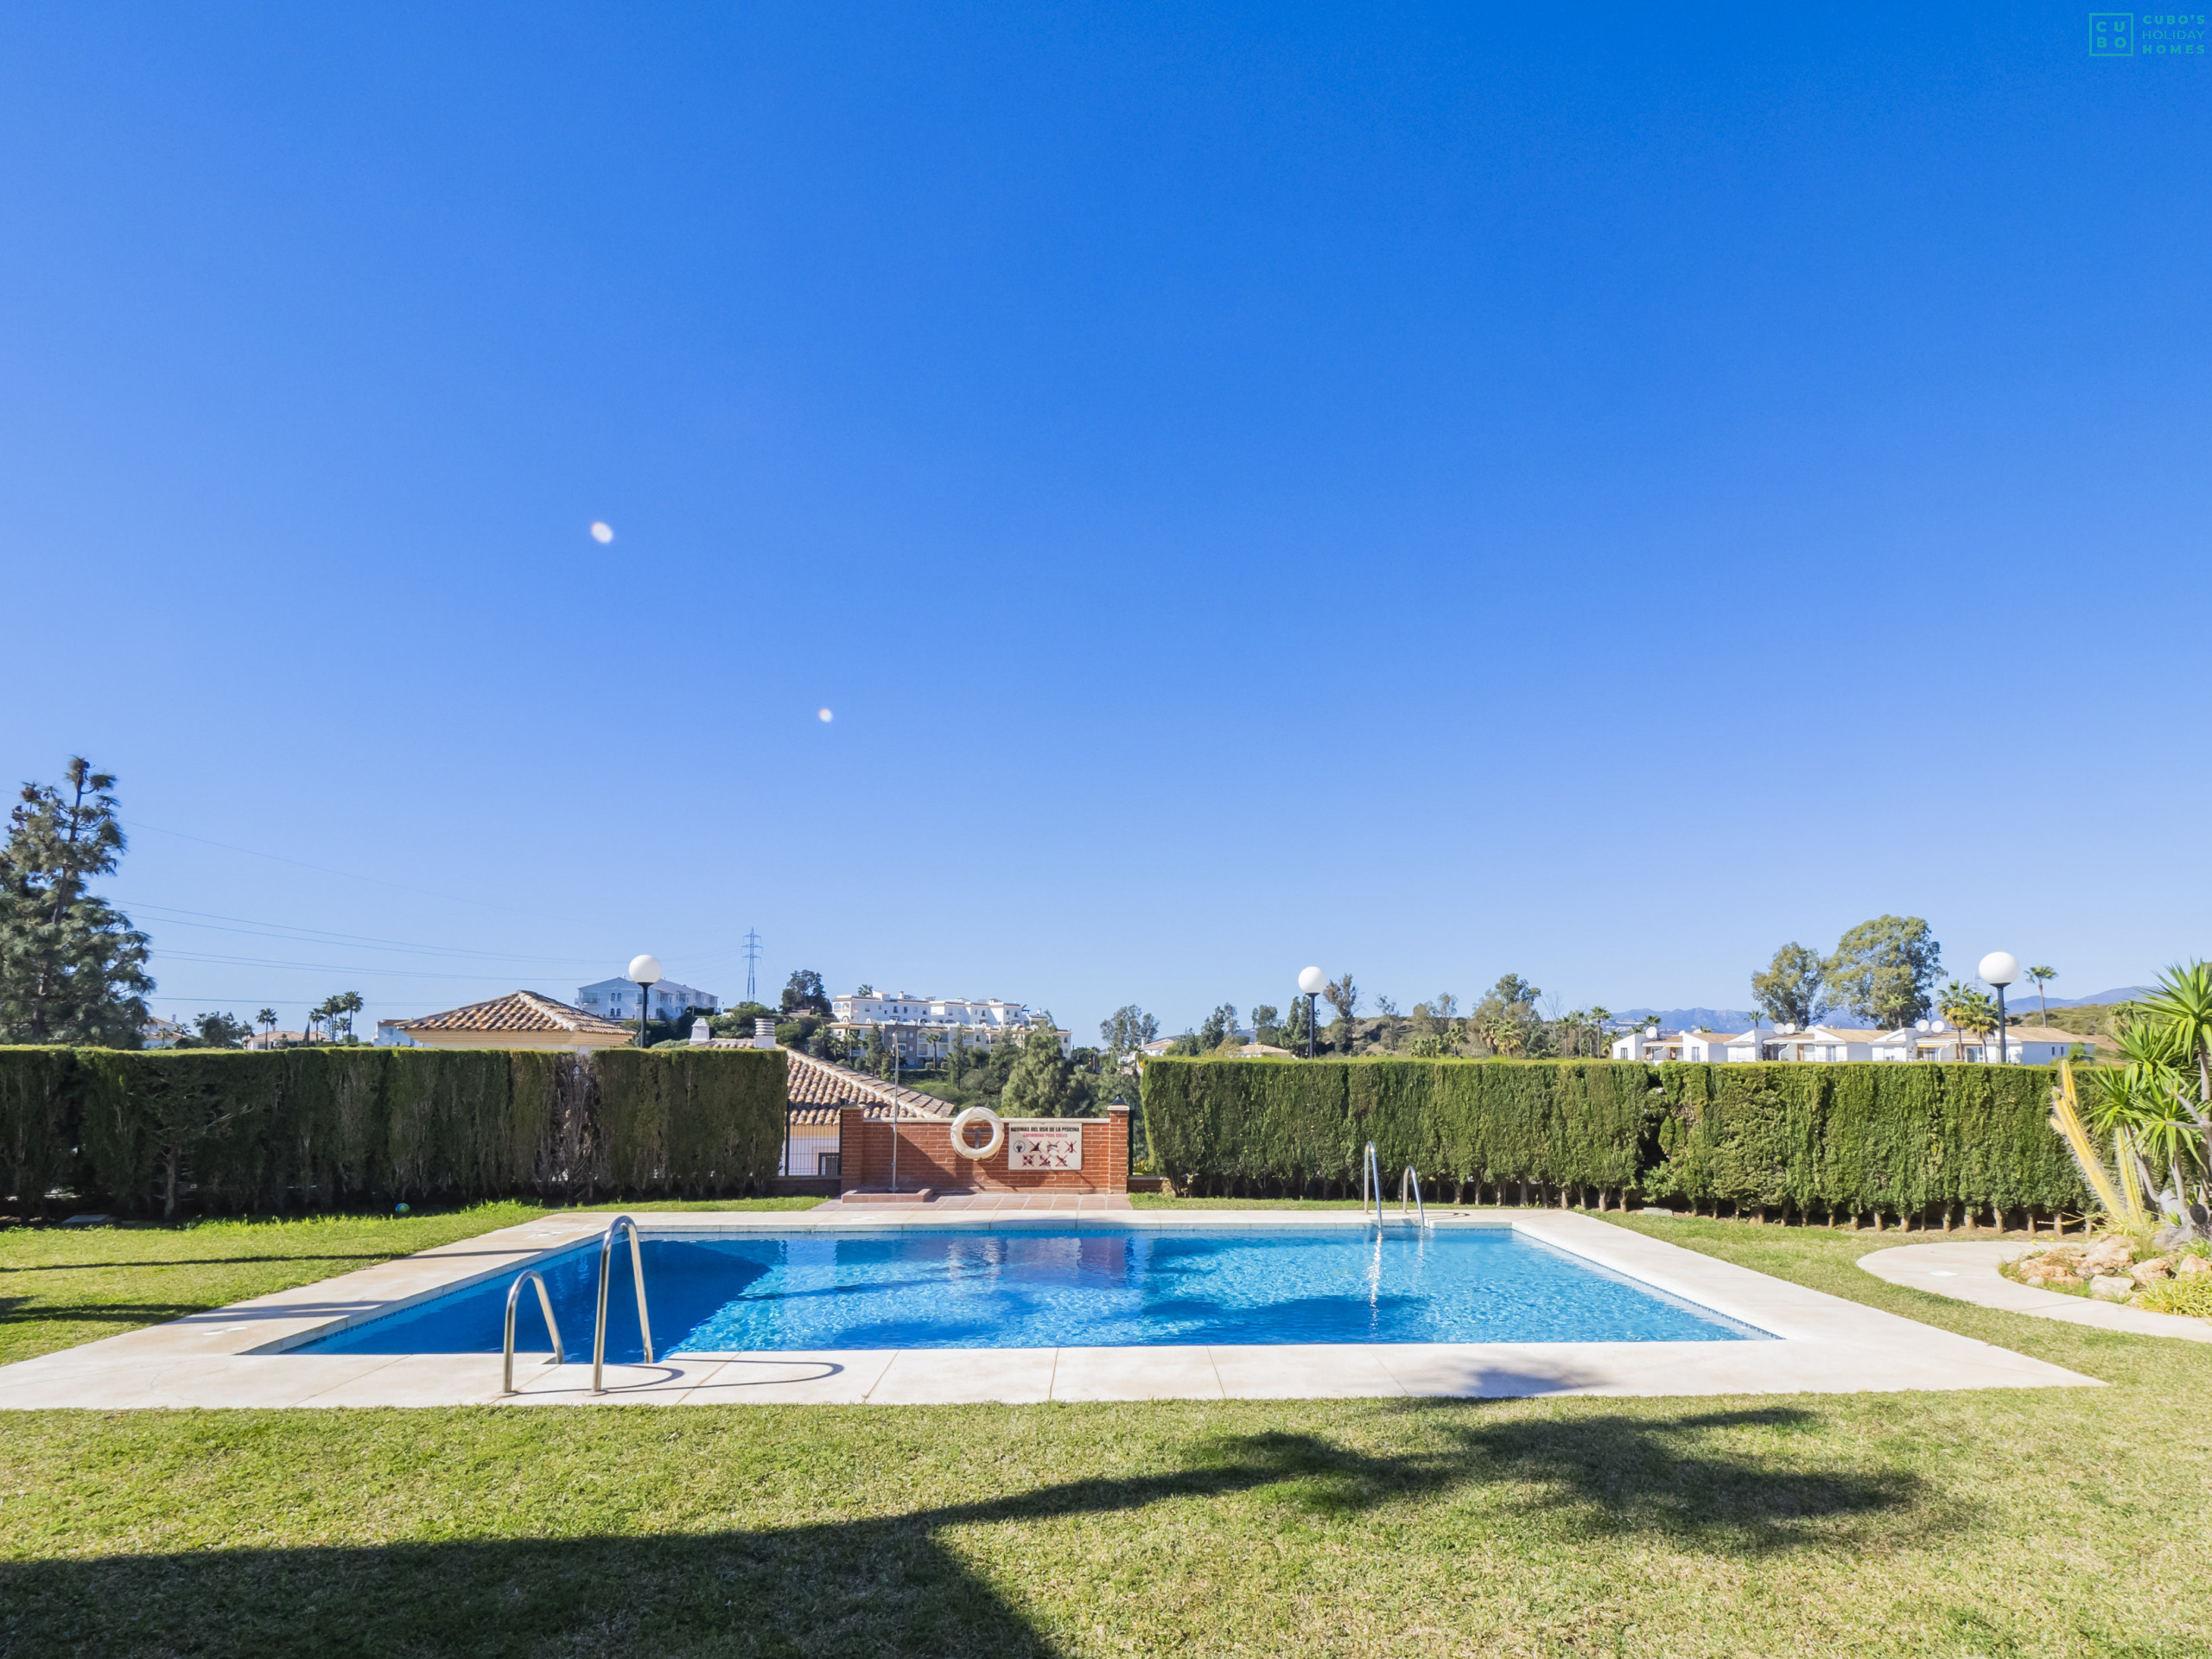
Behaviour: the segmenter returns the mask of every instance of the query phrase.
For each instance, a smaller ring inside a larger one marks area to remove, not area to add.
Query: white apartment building
[[[1872,1058],[1880,1060],[1923,1060],[1998,1064],[2000,1046],[1995,1032],[1984,1036],[1956,1031],[1942,1020],[1928,1020],[1879,1035]],[[2109,1046],[2108,1039],[2037,1026],[2008,1027],[2004,1046],[2012,1064],[2054,1065],[2079,1045],[2094,1054],[2100,1046]]]
[[[1704,1030],[1683,1031],[1662,1031],[1655,1027],[1642,1027],[1617,1038],[1611,1046],[1611,1058],[1656,1064],[1669,1060],[1698,1063],[1721,1063],[1732,1058],[1750,1059],[1751,1053],[1730,1054],[1726,1045],[1742,1039]]]
[[[1668,1060],[1713,1063],[1764,1061],[1792,1063],[1900,1062],[1999,1063],[2000,1046],[1993,1032],[1986,1039],[1961,1032],[1936,1018],[1891,1031],[1818,1025],[1802,1027],[1789,1024],[1734,1034],[1640,1029],[1614,1040],[1611,1058],[1656,1064]],[[2079,1043],[2094,1051],[2103,1039],[2041,1027],[2010,1027],[2005,1046],[2006,1059],[2014,1064],[2054,1065]]]
[[[1018,1040],[1043,1022],[1028,1007],[996,999],[979,1000],[883,993],[868,989],[831,997],[831,1030],[847,1040],[866,1041],[874,1032],[906,1063],[933,1064],[950,1050],[956,1038],[969,1050],[987,1050],[1010,1036]],[[1071,1051],[1071,1032],[1055,1027],[1063,1055]]]
[[[601,1018],[616,1020],[635,1020],[639,1016],[640,987],[626,978],[614,977],[578,988],[576,1006]],[[674,981],[663,980],[652,986],[650,1019],[671,1020],[680,1018],[689,1008],[700,1007],[719,1012],[719,997]]]

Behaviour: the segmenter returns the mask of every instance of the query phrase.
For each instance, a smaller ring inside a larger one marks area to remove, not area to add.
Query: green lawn
[[[2025,1320],[1893,1287],[1851,1266],[1873,1236],[1721,1222],[1608,1217],[1690,1247],[2042,1357],[2108,1381],[2106,1389],[1658,1401],[1378,1402],[887,1408],[759,1407],[22,1414],[0,1422],[0,1654],[1077,1654],[2201,1656],[2210,1649],[2211,1349]],[[130,1274],[257,1271],[272,1286],[390,1252],[405,1224],[372,1222],[67,1236],[70,1250],[134,1240],[142,1262],[218,1236],[276,1260],[100,1270],[103,1300],[59,1316],[188,1300],[174,1288],[129,1294]],[[61,1235],[0,1233],[0,1263],[10,1268]],[[413,1226],[500,1225],[524,1212],[490,1209]]]
[[[556,1212],[535,1205],[505,1203],[408,1217],[346,1216],[312,1219],[204,1221],[177,1227],[132,1224],[94,1229],[13,1228],[0,1231],[0,1364],[344,1273],[380,1262]],[[804,1209],[822,1200],[797,1198],[720,1202],[655,1202],[658,1209]],[[626,1206],[610,1204],[582,1208],[611,1211]]]

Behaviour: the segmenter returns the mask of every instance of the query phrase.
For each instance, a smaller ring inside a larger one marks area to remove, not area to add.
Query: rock
[[[2181,1258],[2175,1268],[2176,1275],[2183,1277],[2193,1276],[2212,1272],[2212,1260],[2203,1256],[2190,1255]]]
[[[2036,1287],[2050,1286],[2068,1287],[2077,1286],[2082,1282],[2080,1276],[2066,1271],[2061,1268],[2047,1268],[2040,1271],[2023,1274],[2022,1282]]]
[[[2123,1302],[2136,1289],[2133,1281],[2126,1276],[2100,1274],[2089,1281],[2090,1294],[2094,1299]]]
[[[2171,1277],[2171,1265],[2164,1257],[2158,1257],[2136,1264],[2129,1269],[2129,1275],[2139,1287],[2147,1287]]]
[[[2081,1268],[2084,1272],[2093,1274],[2105,1274],[2124,1269],[2133,1262],[2134,1248],[2133,1240],[2123,1235],[2112,1235],[2101,1239],[2084,1252],[2081,1258]]]

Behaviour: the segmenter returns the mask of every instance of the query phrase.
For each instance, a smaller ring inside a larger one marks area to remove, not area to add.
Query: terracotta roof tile
[[[950,1116],[956,1109],[949,1103],[813,1058],[796,1050],[787,1050],[789,1102],[795,1113],[802,1108],[823,1108],[830,1114],[825,1121],[835,1122],[835,1109],[849,1103],[875,1108],[870,1114],[888,1116],[894,1102],[906,1116],[925,1116],[940,1118]]]
[[[504,997],[412,1020],[393,1022],[402,1031],[531,1032],[563,1032],[603,1035],[631,1033],[634,1027],[602,1018],[537,993],[518,991]]]

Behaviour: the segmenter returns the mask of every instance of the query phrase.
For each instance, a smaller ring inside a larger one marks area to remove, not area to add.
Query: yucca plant
[[[2097,1072],[2098,1093],[2091,1116],[2098,1132],[2121,1136],[2133,1152],[2143,1187],[2191,1238],[2208,1236],[2201,1180],[2212,1171],[2212,1122],[2190,1085],[2201,1080],[2203,1030],[2185,1012],[2196,988],[2212,991],[2212,977],[2198,964],[2192,970],[2171,969],[2163,982],[2179,995],[2146,1017],[2128,1021],[2117,1034],[2122,1065]],[[2160,1192],[2153,1167],[2166,1171],[2171,1185]]]

